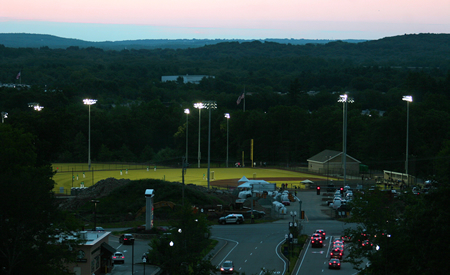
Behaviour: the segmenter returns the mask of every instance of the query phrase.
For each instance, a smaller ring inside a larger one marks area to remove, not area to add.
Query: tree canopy
[[[348,252],[345,260],[351,262],[359,270],[363,261],[368,260],[371,265],[366,269],[375,274],[409,274],[413,273],[428,274],[441,274],[448,273],[450,269],[447,265],[442,264],[442,252],[448,248],[449,240],[436,237],[450,228],[447,221],[450,217],[446,208],[450,190],[447,183],[436,189],[432,189],[429,193],[417,195],[409,191],[395,198],[390,195],[390,190],[384,191],[378,189],[364,194],[357,193],[352,202],[352,220],[360,225],[355,229],[348,229],[345,234],[353,236],[353,242],[346,247]],[[367,239],[373,244],[373,248],[368,250],[361,246],[361,242]]]
[[[51,166],[38,157],[35,146],[35,138],[30,134],[7,125],[1,124],[0,129],[0,168],[0,184],[3,194],[0,204],[0,233],[2,237],[0,241],[0,266],[5,274],[68,274],[63,264],[75,259],[75,248],[78,242],[72,239],[72,230],[77,227],[77,223],[66,213],[59,211],[56,205],[52,190],[55,184],[52,179],[53,173]]]

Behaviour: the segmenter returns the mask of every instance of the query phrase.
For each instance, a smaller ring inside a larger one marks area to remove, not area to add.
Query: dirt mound
[[[76,199],[72,199],[64,200],[60,205],[61,208],[69,210],[73,210],[89,202],[93,199],[97,199],[103,197],[108,196],[115,188],[129,184],[131,180],[127,179],[122,179],[108,178],[104,180],[101,180],[92,186],[87,188],[82,189],[77,195]]]

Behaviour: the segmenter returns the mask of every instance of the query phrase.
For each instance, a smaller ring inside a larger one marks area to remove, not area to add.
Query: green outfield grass
[[[161,168],[149,167],[143,166],[114,164],[114,166],[107,164],[96,164],[91,166],[91,171],[88,171],[88,164],[53,164],[54,170],[58,171],[53,178],[56,183],[54,191],[60,194],[60,188],[63,187],[66,194],[70,193],[70,187],[80,187],[83,182],[85,187],[89,187],[101,180],[109,178],[137,180],[142,179],[159,179],[174,182],[182,182],[182,172],[181,168],[177,169],[169,168]],[[304,185],[300,184],[300,179],[293,182],[287,178],[295,177],[313,180],[319,178],[325,180],[327,177],[292,171],[277,169],[245,168],[210,168],[211,176],[210,185],[214,185],[214,180],[235,179],[237,186],[237,181],[245,175],[248,179],[283,178],[287,179],[284,181],[269,181],[278,184],[287,183],[291,186],[304,187]],[[188,168],[185,177],[185,183],[203,186],[207,186],[207,168]]]

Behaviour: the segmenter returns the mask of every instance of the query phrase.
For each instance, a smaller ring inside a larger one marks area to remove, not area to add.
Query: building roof
[[[327,149],[315,155],[307,160],[309,162],[326,163],[343,154],[344,153],[339,151],[329,150]],[[360,163],[361,162],[347,154],[347,157],[350,158],[356,162]]]
[[[113,254],[116,252],[116,249],[109,245],[108,243],[104,242],[101,244],[101,246]]]
[[[83,245],[93,245],[107,237],[112,233],[108,231],[99,231],[101,232],[93,231],[81,231],[78,233],[81,240],[83,240]]]

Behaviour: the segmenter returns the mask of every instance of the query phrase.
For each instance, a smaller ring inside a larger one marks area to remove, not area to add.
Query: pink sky
[[[93,41],[110,40],[171,38],[301,38],[334,39],[374,39],[407,33],[448,33],[450,29],[450,0],[307,0],[150,0],[14,0],[3,3],[0,12],[0,33],[16,32],[27,33],[42,33]]]

